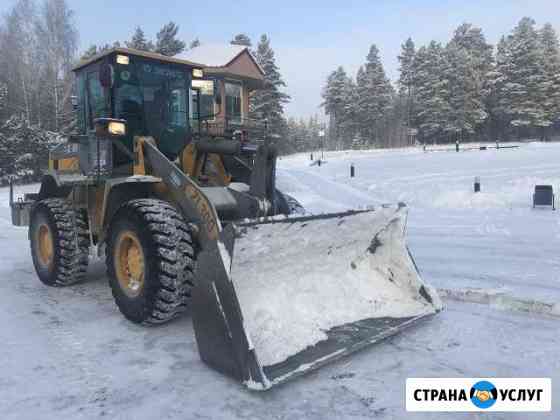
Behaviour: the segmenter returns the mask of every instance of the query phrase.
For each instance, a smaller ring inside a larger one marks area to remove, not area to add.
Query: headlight
[[[119,54],[119,55],[116,56],[116,60],[117,64],[125,65],[129,65],[130,60],[129,57],[129,56]]]
[[[108,125],[108,132],[113,135],[117,135],[124,136],[126,133],[126,127],[124,122],[111,121]]]

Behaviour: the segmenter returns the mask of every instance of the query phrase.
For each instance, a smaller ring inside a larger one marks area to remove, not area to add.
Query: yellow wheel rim
[[[52,235],[50,230],[47,224],[40,224],[38,232],[38,253],[39,259],[42,265],[46,267],[50,267],[53,263],[54,249]]]
[[[124,231],[119,234],[114,249],[114,258],[116,275],[120,286],[124,293],[130,297],[137,297],[142,290],[144,283],[144,271],[145,267],[143,250],[139,240],[135,233],[128,231]]]

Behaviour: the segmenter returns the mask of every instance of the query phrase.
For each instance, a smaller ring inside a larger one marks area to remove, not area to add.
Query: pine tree
[[[89,48],[85,50],[81,56],[81,60],[86,60],[95,56],[96,54],[97,56],[98,50],[97,45],[93,44],[89,47]]]
[[[305,150],[318,150],[321,148],[323,139],[319,136],[319,132],[323,129],[323,125],[319,121],[318,115],[315,115],[309,118],[308,129],[310,133],[309,138],[309,143]]]
[[[384,124],[384,120],[390,111],[393,100],[394,89],[386,75],[379,56],[379,49],[374,45],[372,45],[368,54],[364,70],[357,81],[358,83],[357,89],[360,120],[362,127],[362,135],[366,140],[381,145],[382,139],[380,138],[381,130]]]
[[[329,139],[331,143],[328,148],[340,148],[343,142],[344,126],[346,122],[346,114],[348,107],[348,90],[349,79],[343,67],[341,65],[337,70],[333,71],[328,77],[322,93],[323,101],[322,105],[325,109],[325,113],[329,116],[329,131],[331,135]]]
[[[539,37],[541,48],[543,71],[542,91],[544,118],[551,125],[560,123],[560,47],[558,38],[553,26],[547,23],[543,27],[539,33]],[[548,132],[545,125],[543,136],[545,140],[548,138]]]
[[[410,97],[413,91],[414,69],[415,45],[412,39],[409,37],[404,44],[401,45],[401,53],[398,57],[400,68],[399,67],[400,74],[398,82],[399,92],[405,96]]]
[[[233,45],[238,45],[250,47],[253,45],[249,36],[243,33],[241,33],[236,35],[235,36],[230,42]]]
[[[450,112],[448,82],[446,75],[447,65],[441,44],[432,40],[428,47],[422,47],[418,50],[414,64],[417,107],[417,112],[415,116],[416,123],[419,128],[421,136],[424,142],[431,140],[435,140],[444,134],[448,124]]]
[[[483,102],[479,80],[476,69],[475,58],[463,47],[459,44],[452,41],[447,46],[445,50],[445,60],[446,66],[444,74],[445,79],[448,85],[448,100],[450,111],[444,131],[455,134],[457,140],[463,140],[465,135],[470,135],[474,134],[477,128],[486,120],[487,116]]]
[[[348,77],[345,81],[343,95],[344,100],[343,119],[341,127],[344,138],[342,146],[346,148],[352,145],[356,137],[362,138],[359,133],[360,129],[360,119],[361,115],[359,103],[360,97],[358,87],[352,78]]]
[[[298,128],[297,121],[292,117],[288,118],[286,126],[287,126],[286,142],[286,149],[288,149],[288,152],[296,149],[296,145],[298,142]]]
[[[255,91],[251,97],[250,109],[252,118],[261,120],[268,119],[269,127],[277,133],[283,133],[285,130],[285,125],[283,105],[289,101],[290,97],[281,90],[287,86],[282,78],[275,60],[274,52],[270,46],[270,40],[266,35],[262,35],[256,51],[256,60],[264,71],[264,84],[262,89]]]
[[[508,54],[509,49],[508,45],[509,41],[509,37],[502,36],[496,47],[495,59],[493,65],[486,75],[484,83],[485,98],[486,108],[489,114],[489,119],[492,125],[491,129],[496,139],[506,139],[509,135],[509,123],[510,119],[506,111],[509,106],[509,101],[505,92],[505,86],[507,82],[506,74],[509,70],[510,66],[510,58]]]
[[[319,136],[319,131],[321,128],[317,115],[313,115],[307,121],[302,118],[298,120],[292,117],[288,118],[287,123],[287,130],[286,141],[287,146],[282,150],[287,153],[297,152],[316,151],[321,148],[321,139]]]
[[[490,69],[493,61],[493,46],[487,43],[485,38],[481,29],[476,27],[469,23],[463,23],[454,31],[454,35],[450,43],[455,44],[457,48],[459,48],[467,52],[471,59],[473,69],[479,78],[483,79],[486,74]]]
[[[465,132],[471,134],[479,131],[484,121],[488,120],[489,97],[490,93],[487,83],[488,74],[494,67],[493,47],[486,40],[481,29],[469,23],[463,23],[454,31],[454,35],[447,47],[448,61],[455,61],[459,60],[465,63],[461,68],[461,74],[451,71],[449,75],[458,85],[449,84],[452,92],[459,90],[461,97],[457,98],[451,97],[451,105],[455,113],[454,117],[455,121],[453,130],[461,135]],[[462,110],[455,107],[462,106]]]
[[[542,58],[539,46],[539,39],[534,20],[524,17],[515,28],[505,44],[505,60],[501,63],[500,71],[505,79],[500,95],[500,102],[513,127],[517,127],[519,130],[534,127],[546,127],[552,123],[547,119],[543,107],[543,88],[544,72]]]
[[[300,118],[298,124],[299,134],[297,138],[297,141],[294,146],[295,151],[301,151],[305,150],[306,146],[310,141],[310,135],[307,124],[303,118]]]
[[[61,138],[55,133],[47,131],[35,125],[31,125],[23,116],[13,116],[0,126],[0,179],[7,175],[14,175],[20,178],[25,177],[32,179],[41,175],[41,171],[47,166],[49,145],[51,147],[61,141]]]
[[[199,39],[197,38],[195,38],[189,45],[189,50],[191,50],[200,46],[201,44]]]
[[[130,48],[148,52],[153,51],[155,47],[152,42],[147,39],[143,30],[138,26],[135,31],[130,41],[126,41],[125,44],[128,48]]]
[[[156,35],[157,42],[156,40],[155,52],[167,56],[174,56],[181,53],[185,50],[186,46],[185,42],[177,39],[177,34],[179,30],[179,26],[172,22],[170,22],[165,25],[162,28]]]
[[[120,43],[117,41],[115,42],[114,42],[112,46],[108,44],[102,45],[104,46],[99,47],[95,44],[93,44],[81,55],[80,59],[82,60],[86,60],[98,54],[100,54],[112,48],[115,48],[120,47]]]
[[[400,74],[398,82],[399,94],[404,99],[405,105],[405,115],[407,128],[408,128],[410,132],[411,127],[414,102],[414,82],[415,78],[414,71],[414,59],[416,54],[414,41],[409,37],[404,44],[401,45],[401,53],[398,57],[400,68],[399,67]]]

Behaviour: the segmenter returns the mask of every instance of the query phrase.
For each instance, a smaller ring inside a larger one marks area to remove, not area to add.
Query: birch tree
[[[42,64],[42,73],[46,94],[46,101],[50,109],[43,124],[48,128],[58,132],[71,115],[72,110],[69,104],[73,86],[73,77],[71,70],[76,56],[78,40],[78,34],[74,21],[74,13],[69,7],[66,0],[45,0],[40,10],[40,15],[36,23],[36,29],[38,44],[38,56]]]

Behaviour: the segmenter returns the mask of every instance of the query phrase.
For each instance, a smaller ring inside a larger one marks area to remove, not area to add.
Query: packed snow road
[[[0,190],[0,367],[0,419],[116,418],[120,419],[191,418],[226,419],[236,418],[319,419],[362,418],[398,419],[407,416],[414,419],[481,418],[471,414],[405,413],[404,388],[407,377],[473,377],[484,376],[553,378],[553,412],[540,414],[486,414],[483,418],[501,419],[558,418],[560,370],[560,317],[556,315],[560,298],[560,216],[549,210],[531,210],[531,195],[534,184],[545,183],[560,187],[560,146],[533,144],[514,150],[457,153],[409,151],[335,153],[327,155],[328,164],[309,167],[308,156],[296,156],[280,160],[279,187],[299,199],[312,212],[336,211],[385,202],[406,201],[410,207],[409,243],[425,280],[447,292],[446,310],[428,322],[320,370],[265,393],[254,393],[203,365],[199,358],[189,315],[162,326],[151,328],[136,326],[125,320],[114,305],[101,262],[92,263],[87,282],[64,289],[44,287],[36,278],[29,253],[26,230],[10,225],[6,188]],[[471,193],[473,176],[482,177],[482,194]],[[349,178],[350,162],[355,164],[357,178]],[[458,301],[479,300],[482,304]]]

